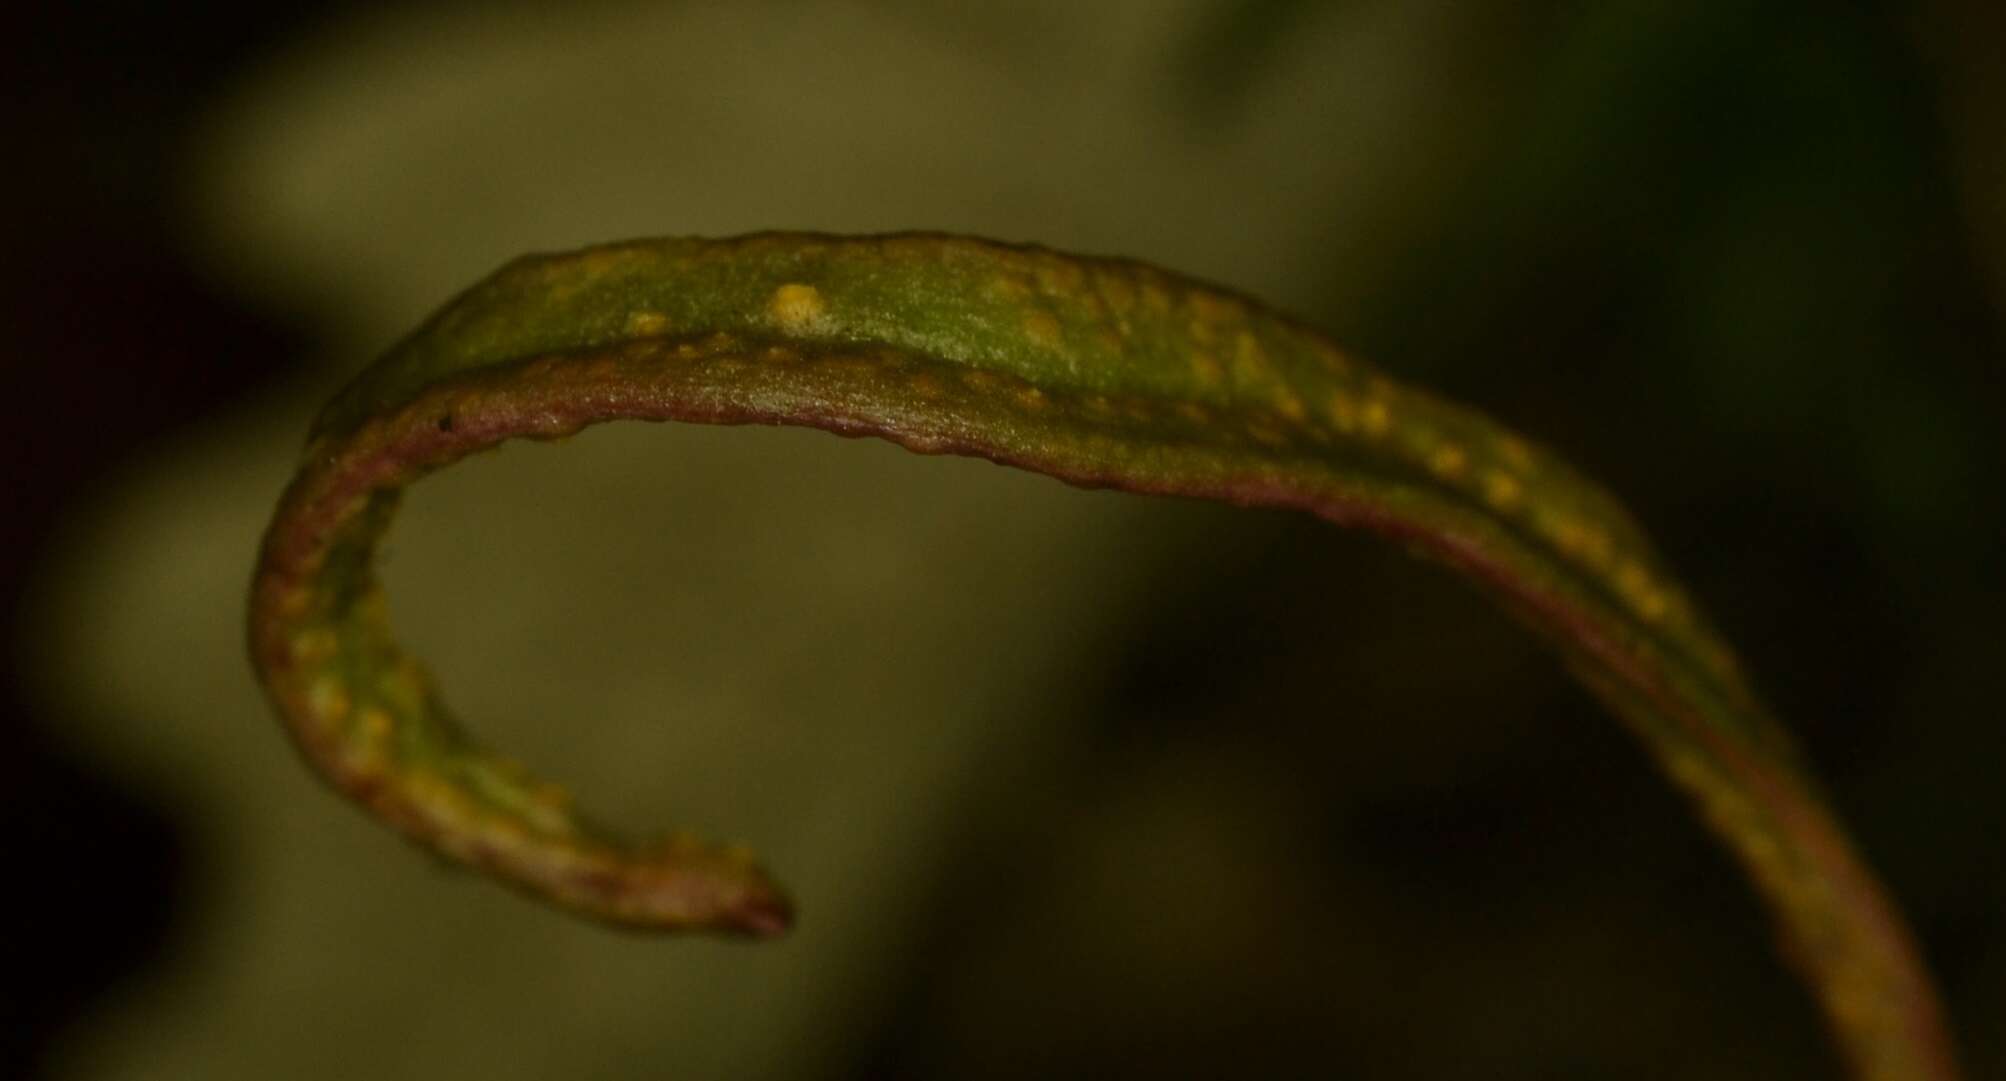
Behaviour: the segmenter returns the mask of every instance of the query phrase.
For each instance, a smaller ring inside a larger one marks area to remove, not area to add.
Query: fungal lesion
[[[798,333],[814,329],[823,319],[827,312],[827,304],[821,292],[813,285],[802,283],[789,283],[779,286],[768,301],[768,312],[773,321],[785,332]]]
[[[669,329],[669,320],[664,312],[643,309],[630,312],[625,321],[625,332],[632,336],[659,336]]]
[[[1063,345],[1062,328],[1057,318],[1047,311],[1035,309],[1025,314],[1022,321],[1023,330],[1026,338],[1035,346],[1050,351],[1057,351]]]
[[[1461,479],[1464,474],[1467,463],[1467,456],[1460,446],[1445,442],[1439,445],[1428,455],[1428,467],[1433,474],[1444,481],[1453,481]]]
[[[1509,513],[1517,508],[1523,491],[1520,481],[1511,473],[1499,468],[1493,468],[1485,472],[1483,482],[1483,495],[1487,504],[1500,513]]]

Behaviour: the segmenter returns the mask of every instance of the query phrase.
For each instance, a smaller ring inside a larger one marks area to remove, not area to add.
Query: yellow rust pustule
[[[798,283],[787,283],[775,290],[769,304],[769,313],[782,330],[799,333],[813,329],[825,316],[826,306],[822,296],[815,286]]]

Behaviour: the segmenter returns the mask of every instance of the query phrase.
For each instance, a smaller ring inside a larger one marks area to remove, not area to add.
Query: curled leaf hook
[[[431,850],[587,916],[630,927],[774,935],[789,926],[792,906],[747,851],[682,836],[637,846],[588,825],[560,789],[477,747],[454,723],[423,669],[393,643],[372,561],[402,489],[428,472],[511,438],[553,439],[611,419],[786,424],[886,439],[918,452],[974,455],[1082,485],[1296,509],[1399,539],[1468,576],[1544,637],[1640,738],[1754,880],[1858,1078],[1955,1078],[1956,1069],[1936,998],[1902,921],[1829,812],[1787,736],[1756,698],[1732,657],[1617,503],[1562,462],[1476,413],[1395,382],[1259,303],[1143,265],[932,234],[858,238],[767,233],[728,240],[655,239],[519,260],[462,295],[345,388],[322,412],[265,537],[249,607],[250,649],[262,683],[305,757],[335,786]]]

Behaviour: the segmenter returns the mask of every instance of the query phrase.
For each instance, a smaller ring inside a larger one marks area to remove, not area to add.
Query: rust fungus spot
[[[1009,303],[1020,303],[1030,298],[1031,290],[1028,284],[1014,273],[1006,271],[997,274],[988,280],[987,287],[992,296]]]
[[[1197,351],[1191,354],[1189,362],[1193,378],[1202,386],[1209,388],[1218,386],[1223,379],[1224,371],[1219,362],[1207,352]]]
[[[812,328],[825,315],[826,305],[819,291],[812,285],[789,283],[779,287],[774,293],[769,304],[769,311],[774,320],[786,331],[800,331]]]
[[[1118,317],[1124,317],[1135,307],[1136,295],[1134,287],[1126,276],[1116,273],[1103,273],[1097,279],[1100,294],[1110,311]]]
[[[1022,323],[1025,335],[1033,344],[1048,350],[1059,348],[1061,344],[1061,327],[1056,318],[1048,312],[1040,310],[1025,313]]]
[[[1507,510],[1516,506],[1521,495],[1521,489],[1517,480],[1509,474],[1500,470],[1493,470],[1486,474],[1484,485],[1484,497],[1491,506],[1499,510]]]
[[[331,677],[323,677],[315,680],[308,688],[308,707],[322,724],[333,725],[346,719],[350,711],[351,703],[347,690],[339,681]]]
[[[1521,473],[1530,471],[1533,465],[1530,447],[1520,439],[1510,436],[1500,436],[1496,441],[1496,447],[1500,458]]]
[[[1083,282],[1084,272],[1079,265],[1070,261],[1051,259],[1040,260],[1036,273],[1040,288],[1047,294],[1067,296],[1078,293]]]
[[[302,586],[287,588],[281,596],[279,603],[280,613],[289,619],[297,619],[305,615],[312,607],[315,595],[312,589]]]
[[[626,322],[626,333],[634,335],[658,335],[667,329],[668,319],[662,312],[645,310],[629,313]]]
[[[1321,363],[1330,371],[1341,374],[1348,372],[1351,366],[1350,362],[1342,352],[1328,342],[1319,339],[1311,341],[1311,350]]]
[[[1332,425],[1340,434],[1351,434],[1356,430],[1359,422],[1358,409],[1354,401],[1347,395],[1341,392],[1333,392],[1329,399],[1326,412]]]
[[[1234,365],[1239,378],[1247,380],[1260,379],[1268,374],[1269,365],[1266,353],[1258,340],[1253,334],[1243,331],[1235,336]]]
[[[1606,531],[1594,526],[1584,526],[1581,533],[1580,554],[1593,565],[1600,566],[1606,565],[1613,556],[1612,543]]]
[[[370,707],[365,709],[358,715],[356,732],[359,737],[368,741],[377,742],[386,741],[393,727],[393,720],[387,711],[377,707]]]
[[[1268,418],[1257,416],[1248,420],[1246,427],[1248,434],[1256,441],[1271,448],[1279,448],[1288,444],[1289,440],[1286,434]]]
[[[1209,331],[1222,328],[1241,321],[1243,317],[1243,310],[1237,301],[1203,290],[1194,290],[1187,294],[1187,302],[1193,315],[1194,325],[1202,325]]]
[[[1633,562],[1626,562],[1617,571],[1617,580],[1619,588],[1630,601],[1639,614],[1648,620],[1656,620],[1665,614],[1667,603],[1663,593],[1656,587],[1648,573],[1639,565]]]
[[[1375,398],[1365,402],[1359,411],[1359,424],[1366,435],[1376,437],[1384,434],[1391,425],[1390,411],[1383,400]]]
[[[304,666],[317,664],[332,657],[340,644],[334,632],[325,628],[316,628],[296,634],[291,644],[292,658],[298,663]]]
[[[1277,392],[1274,403],[1277,412],[1292,423],[1300,425],[1304,422],[1307,416],[1306,408],[1300,398],[1286,388]]]

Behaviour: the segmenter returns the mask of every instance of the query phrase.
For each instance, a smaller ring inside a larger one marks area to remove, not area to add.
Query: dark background
[[[1719,1],[1678,5],[1436,4],[1453,48],[1440,116],[1462,164],[1369,247],[1332,250],[1342,199],[1284,254],[1296,296],[1344,299],[1297,312],[1395,374],[1483,408],[1580,462],[1631,504],[1806,746],[1862,846],[1908,911],[1948,1000],[1975,1077],[2006,1074],[2006,880],[2000,538],[2002,312],[2006,312],[2006,105],[1997,68],[2006,23],[1984,6]],[[1311,522],[1257,514],[1213,536],[1201,558],[1160,557],[1045,701],[1072,735],[1039,759],[1035,792],[1006,770],[944,817],[956,856],[931,862],[844,1037],[792,1073],[825,1078],[976,1076],[1835,1076],[1814,1012],[1779,961],[1750,892],[1615,726],[1517,631],[1439,573]],[[0,814],[12,825],[0,996],[0,1076],[92,1074],[87,1048],[136,987],[166,988],[222,861],[213,816],[67,735],[89,707],[33,690],[39,576],[105,484],[170,440],[293,380],[332,389],[308,359],[349,348],[334,313],[293,309],[234,282],[192,251],[183,192],[195,131],[257,65],[343,25],[345,4],[113,8],[74,6],[6,17],[9,240],[0,298],[8,340],[0,590],[17,646],[0,657]],[[1340,4],[1202,3],[1154,88],[1196,155],[1261,120],[1263,73]],[[1036,25],[1013,37],[985,19],[913,14],[953,49],[1039,49]],[[1287,176],[1254,176],[1204,210],[1225,218]],[[644,1046],[625,1058],[638,1077],[660,1068]],[[806,5],[800,19],[843,19],[844,5]],[[402,1076],[389,1046],[374,1053],[382,1077]],[[323,800],[302,772],[298,800]]]

